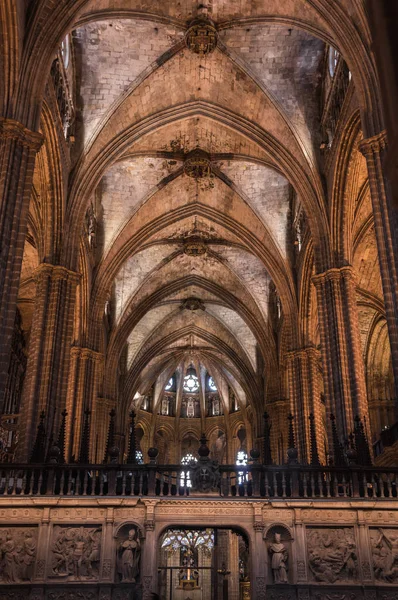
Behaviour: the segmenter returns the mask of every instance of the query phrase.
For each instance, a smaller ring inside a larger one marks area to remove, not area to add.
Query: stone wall
[[[398,598],[398,510],[395,501],[363,502],[332,501],[328,502],[306,501],[267,502],[194,499],[186,500],[86,498],[59,499],[42,497],[16,498],[11,503],[0,498],[0,599],[23,598],[60,600],[122,598],[150,598],[151,591],[156,591],[158,546],[159,539],[167,527],[198,526],[236,528],[246,533],[250,543],[252,599],[282,600],[357,600],[361,599],[388,600]],[[133,558],[128,569],[123,562],[123,552],[127,549]]]

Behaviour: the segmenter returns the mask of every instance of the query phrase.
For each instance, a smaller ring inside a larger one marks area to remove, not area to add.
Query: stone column
[[[53,432],[56,436],[60,413],[66,407],[66,403],[70,358],[70,348],[73,332],[73,322],[76,297],[76,288],[80,275],[63,267],[42,263],[35,272],[36,296],[29,350],[26,379],[21,414],[19,458],[23,460],[28,459],[36,431],[38,415],[45,410],[47,435]]]
[[[266,587],[267,579],[266,581],[267,558],[265,544],[263,537],[264,529],[263,523],[260,521],[254,521],[254,535],[253,542],[250,547],[252,567],[251,586],[251,597],[257,600],[266,600]]]
[[[71,364],[69,381],[67,395],[67,408],[69,416],[67,424],[66,460],[73,456],[77,459],[79,455],[84,410],[88,408],[91,412],[90,418],[91,428],[90,450],[92,460],[96,460],[96,438],[94,426],[99,423],[96,417],[96,398],[98,379],[99,377],[98,372],[103,362],[103,355],[87,347],[73,346],[71,349]],[[105,428],[102,423],[101,431]],[[102,462],[102,455],[100,462]]]
[[[320,398],[319,377],[318,363],[319,359],[319,353],[315,347],[309,347],[289,352],[286,357],[287,361],[289,393],[291,410],[295,417],[295,423],[296,443],[298,447],[300,462],[311,462],[311,444],[309,415],[313,413],[318,445],[318,452],[321,463],[325,464],[325,452],[323,440],[324,432],[322,421],[322,410]]]
[[[239,540],[238,536],[235,532],[229,531],[229,554],[228,569],[231,573],[229,576],[229,600],[239,600]]]
[[[141,563],[141,579],[143,586],[143,600],[150,600],[152,592],[156,590],[157,586],[157,553],[155,527],[155,510],[159,500],[143,500],[146,508],[146,516],[144,524],[146,533],[145,541]]]
[[[42,143],[42,135],[27,129],[21,124],[9,119],[0,118],[0,238],[1,242],[0,259],[0,376],[0,414],[2,409],[9,362],[20,276],[27,225],[29,206],[36,155]]]
[[[324,378],[324,384],[327,413],[333,413],[336,417],[336,425],[340,439],[346,439],[354,426],[354,417],[358,414],[369,423],[364,366],[361,348],[355,285],[353,270],[351,266],[347,266],[340,268],[334,268],[313,277],[317,293],[318,310]],[[330,426],[329,428],[329,448],[333,448]]]
[[[385,177],[384,163],[387,152],[387,140],[386,133],[384,132],[376,136],[362,141],[360,145],[360,150],[366,158],[367,163],[376,237],[378,249],[378,254],[389,335],[395,384],[396,418],[398,418],[398,210],[393,206],[389,184]]]

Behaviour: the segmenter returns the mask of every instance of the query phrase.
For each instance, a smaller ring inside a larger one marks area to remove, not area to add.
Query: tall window
[[[329,65],[329,72],[332,78],[334,76],[339,58],[340,54],[339,53],[336,49],[331,46],[330,45],[329,51],[329,55],[328,59]]]
[[[174,383],[174,377],[171,377],[165,387],[165,391],[168,391],[173,387]]]
[[[236,465],[239,466],[247,466],[247,462],[248,458],[246,451],[241,450],[237,452]],[[237,476],[239,485],[243,484],[243,483],[248,481],[248,474],[243,471],[238,471]]]
[[[65,69],[67,69],[69,65],[70,59],[70,39],[68,34],[61,43],[61,54]]]
[[[214,392],[217,391],[217,387],[213,378],[210,376],[208,380],[209,389]]]
[[[190,472],[191,471],[187,470],[185,471],[181,471],[180,476],[180,486],[184,487],[185,486],[189,488],[192,487],[192,483],[190,477]],[[195,457],[190,453],[187,453],[181,460],[181,464],[184,465],[188,465],[192,462],[197,462],[197,458]]]

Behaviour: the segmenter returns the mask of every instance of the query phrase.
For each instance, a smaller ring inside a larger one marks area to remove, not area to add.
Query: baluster
[[[264,477],[264,489],[265,497],[269,497],[270,495],[269,483],[268,476],[268,471],[264,471],[263,473]]]
[[[308,498],[307,478],[307,474],[305,471],[303,474],[303,486],[304,498]]]
[[[6,471],[5,484],[5,490],[4,495],[9,495],[8,489],[9,490],[10,472],[9,470]]]
[[[87,490],[88,476],[88,472],[85,468],[84,474],[83,485],[83,491],[82,495],[85,496],[87,495]]]
[[[279,497],[277,479],[277,475],[275,471],[273,473],[273,496],[275,497]]]
[[[284,470],[282,473],[282,497],[285,498],[286,498],[286,475]]]
[[[70,470],[68,472],[67,492],[67,496],[68,496],[72,495],[73,477],[73,472],[74,471]]]
[[[27,472],[26,469],[23,473],[22,480],[21,495],[25,495],[25,491],[28,492],[28,490],[26,490],[27,480]]]
[[[316,474],[318,490],[317,496],[322,498],[323,496],[323,480],[320,471],[317,471]]]
[[[343,477],[343,495],[345,498],[348,497],[347,490],[348,485],[347,482],[346,474],[344,472]]]
[[[373,471],[371,474],[371,483],[372,497],[378,497],[378,487],[375,476]]]
[[[60,489],[59,493],[60,495],[64,495],[65,476],[65,470],[63,467],[60,481]]]
[[[327,472],[325,473],[326,485],[326,496],[327,498],[331,498],[331,476],[329,472]]]
[[[99,495],[102,496],[104,495],[104,482],[105,484],[104,474],[102,470],[99,470]]]
[[[368,497],[368,493],[367,480],[365,472],[363,472],[362,475],[363,483],[364,497]]]
[[[387,486],[387,497],[390,498],[392,497],[392,488],[390,476],[387,472],[386,478]]]
[[[42,484],[43,480],[43,471],[41,468],[39,471],[39,477],[38,481],[37,494],[40,495],[41,493]]]
[[[380,492],[380,496],[381,498],[385,498],[385,481],[382,473],[380,473],[379,472],[378,477]]]
[[[127,473],[126,471],[122,471],[122,486],[121,495],[124,496],[126,495],[126,481]]]
[[[12,473],[12,482],[11,495],[15,496],[16,495],[17,477],[17,473],[18,472],[14,471]]]

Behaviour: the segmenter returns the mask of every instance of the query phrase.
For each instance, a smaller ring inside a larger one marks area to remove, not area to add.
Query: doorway
[[[161,600],[250,600],[250,586],[249,545],[247,537],[242,531],[232,528],[199,528],[176,527],[167,529],[162,535],[159,544],[159,558],[158,562],[159,592]]]

